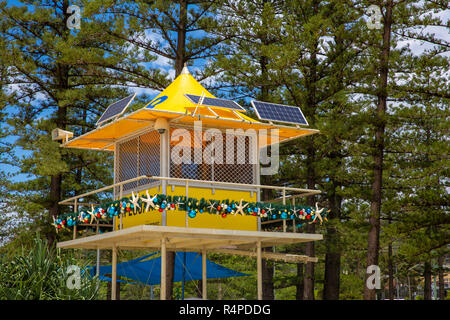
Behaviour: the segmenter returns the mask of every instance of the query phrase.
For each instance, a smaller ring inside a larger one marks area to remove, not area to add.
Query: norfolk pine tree
[[[86,10],[90,16],[104,26],[103,31],[103,37],[116,41],[124,41],[128,46],[148,59],[153,61],[155,57],[169,62],[175,69],[174,77],[177,77],[181,72],[185,64],[197,64],[201,67],[204,63],[203,70],[193,73],[197,80],[202,81],[215,74],[215,70],[210,68],[206,61],[216,55],[217,49],[226,39],[220,31],[220,23],[212,17],[221,1],[192,1],[188,0],[170,1],[159,0],[155,1],[146,0],[134,1],[102,1],[86,1]],[[173,293],[173,282],[175,258],[175,252],[167,252],[167,278],[166,299],[172,299]],[[159,79],[158,83],[153,83],[153,88],[161,90],[169,84],[166,73],[166,79]],[[141,74],[137,71],[133,73],[137,82]],[[148,76],[144,73],[141,77]]]
[[[380,7],[383,15],[382,20],[382,28],[371,30],[367,33],[368,38],[361,38],[361,43],[367,54],[361,61],[361,65],[366,65],[367,76],[361,78],[360,88],[354,91],[373,97],[373,103],[376,107],[367,113],[368,139],[368,151],[371,160],[372,174],[368,177],[371,184],[371,196],[369,200],[371,204],[371,212],[369,218],[370,227],[368,237],[367,265],[378,265],[378,261],[380,241],[381,221],[384,210],[382,204],[384,197],[383,192],[385,185],[384,180],[388,183],[391,169],[385,162],[385,150],[390,140],[386,141],[387,119],[396,117],[390,111],[399,92],[406,90],[409,80],[405,81],[399,75],[409,69],[408,60],[408,53],[405,49],[396,45],[402,40],[419,39],[423,41],[427,40],[433,43],[440,43],[434,36],[424,34],[421,29],[436,22],[436,20],[432,21],[427,13],[434,9],[443,9],[441,4],[428,1],[418,4],[414,1],[396,1],[371,2],[361,1],[359,5],[364,8],[373,3]],[[364,299],[375,299],[375,290],[364,286]],[[416,70],[411,73],[420,74],[420,70]],[[411,100],[407,103],[414,104],[415,100]],[[387,187],[385,192],[392,192]],[[383,173],[386,168],[388,172]]]
[[[7,6],[3,2],[0,8],[2,36],[8,40],[5,50],[10,58],[8,67],[10,71],[5,83],[13,89],[9,92],[10,99],[15,99],[8,104],[14,111],[7,120],[10,127],[9,134],[19,136],[14,145],[30,152],[30,156],[23,158],[17,164],[20,173],[29,174],[29,179],[12,185],[11,193],[16,194],[16,211],[30,215],[40,227],[52,246],[56,238],[56,231],[49,223],[63,210],[58,203],[63,197],[76,195],[87,189],[93,189],[112,182],[112,172],[104,164],[112,160],[109,155],[77,150],[61,149],[57,142],[51,141],[50,132],[56,127],[80,134],[94,127],[93,124],[111,101],[125,95],[128,90],[119,88],[110,91],[110,86],[128,84],[127,73],[120,72],[129,61],[136,62],[132,55],[119,43],[110,46],[97,37],[98,31],[93,24],[82,22],[81,30],[69,30],[66,23],[70,14],[67,13],[68,1],[42,1],[38,3],[31,1],[24,1],[30,8],[23,6]]]

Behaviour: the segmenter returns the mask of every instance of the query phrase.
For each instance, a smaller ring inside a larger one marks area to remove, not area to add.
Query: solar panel
[[[251,103],[257,115],[260,120],[265,120],[281,122],[296,124],[308,125],[308,123],[300,109],[301,108],[279,104],[271,103],[256,101],[252,101]]]
[[[96,125],[98,125],[114,117],[117,117],[124,113],[126,109],[131,103],[135,97],[136,93],[126,97],[114,103],[107,107],[107,108],[100,118],[97,122]]]
[[[224,108],[233,109],[246,112],[244,111],[247,111],[243,108],[237,103],[231,100],[214,98],[206,97],[204,97],[202,103],[200,104],[204,106],[215,107],[219,107]],[[189,94],[185,94],[186,97],[194,103],[196,104],[200,101],[201,96]]]

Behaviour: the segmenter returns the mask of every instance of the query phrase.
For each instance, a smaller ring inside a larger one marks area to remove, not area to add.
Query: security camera
[[[155,122],[154,127],[158,132],[159,134],[163,134],[169,129],[169,125],[167,119],[163,118],[157,118]]]
[[[53,131],[52,129],[52,140],[56,141],[61,140],[63,140],[67,142],[69,139],[70,138],[74,136],[73,132],[68,131],[57,128],[56,127]]]

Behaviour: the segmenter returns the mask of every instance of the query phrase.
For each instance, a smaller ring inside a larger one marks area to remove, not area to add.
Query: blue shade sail
[[[161,276],[161,257],[148,259],[155,254],[151,254],[125,262],[117,264],[117,275],[126,278],[122,281],[133,281],[143,285],[155,285],[160,284]],[[174,282],[197,280],[202,280],[202,258],[201,254],[194,252],[176,252],[175,258],[174,275]],[[207,279],[248,276],[247,274],[232,270],[217,264],[207,259],[206,263]],[[100,266],[100,280],[111,281],[110,277],[105,275],[112,273],[112,265]],[[97,267],[93,266],[88,269],[90,276],[95,276]]]

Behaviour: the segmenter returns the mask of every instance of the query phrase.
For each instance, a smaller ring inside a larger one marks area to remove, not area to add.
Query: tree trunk
[[[198,280],[197,283],[197,298],[202,298],[203,296],[203,282],[202,280]]]
[[[324,300],[339,300],[340,284],[340,274],[341,256],[339,240],[339,235],[335,226],[330,225],[332,219],[339,220],[340,216],[341,198],[335,194],[330,195],[330,209],[333,213],[332,218],[330,218],[330,222],[326,228],[326,235],[325,242],[326,246],[325,267],[323,297]],[[334,186],[335,191],[338,186]]]
[[[183,68],[186,61],[186,38],[187,16],[187,0],[179,0],[180,9],[180,13],[177,34],[177,47],[175,65],[175,78],[181,73]],[[173,294],[173,282],[174,276],[175,256],[175,252],[168,251],[167,254],[166,292],[166,299],[171,301]]]
[[[305,264],[304,287],[304,291],[303,300],[314,300],[314,281],[315,279],[314,274],[314,270],[315,264],[311,262]],[[314,242],[311,241],[306,243],[306,248],[305,252],[307,256],[311,257],[315,257],[315,249]],[[306,232],[309,233],[315,233],[315,224],[310,224],[312,225],[307,225]]]
[[[304,274],[303,270],[304,268],[304,264],[300,263],[298,263],[297,266],[297,275],[296,294],[296,300],[303,300],[304,298]]]
[[[314,165],[315,157],[314,140],[314,136],[308,137],[309,140],[306,148],[307,154],[306,164],[307,172],[307,185],[308,189],[315,189],[315,170]],[[314,263],[309,262],[305,264],[304,287],[304,300],[314,300]],[[306,242],[305,248],[305,252],[306,256],[313,257],[315,256],[315,246],[314,241]],[[315,233],[315,224],[306,224],[306,233],[310,234]],[[311,196],[307,198],[307,205],[313,207],[314,207],[315,203],[315,196]],[[310,92],[311,101],[314,101],[315,94],[315,90],[313,88]]]
[[[338,252],[327,252],[325,258],[325,268],[324,283],[323,300],[339,300],[340,282],[340,264],[341,254]]]
[[[383,155],[384,153],[384,140],[385,122],[384,117],[386,113],[387,105],[387,89],[389,66],[390,40],[391,35],[392,13],[392,0],[387,0],[384,18],[383,43],[383,47],[380,58],[380,81],[377,93],[378,98],[376,120],[374,124],[376,128],[375,137],[375,147],[373,161],[373,179],[372,188],[371,211],[369,219],[370,228],[368,237],[367,266],[374,265],[378,265],[379,251],[380,218],[381,210],[382,188]],[[364,300],[375,300],[376,294],[375,289],[369,289],[366,284],[369,274],[366,274],[364,285]]]
[[[445,300],[445,292],[444,287],[445,289],[444,276],[444,270],[443,266],[444,262],[444,256],[439,256],[438,260],[439,272],[438,276],[439,290],[438,297],[439,295],[439,300]]]
[[[274,266],[273,262],[267,259],[262,259],[262,279],[263,283],[262,288],[262,299],[265,300],[274,300],[274,289],[273,282],[274,270]],[[264,248],[263,251],[270,252],[272,252],[272,248],[270,247],[268,248]]]
[[[49,223],[53,223],[53,218],[56,218],[60,214],[60,210],[59,201],[61,201],[61,189],[62,177],[61,173],[50,177],[50,194],[49,194],[51,205],[49,209]],[[56,233],[54,228],[52,228],[47,232],[46,236],[48,243],[48,247],[51,248],[53,247],[56,240]]]
[[[175,64],[175,68],[176,76],[180,74],[183,68],[186,61],[186,38],[187,16],[187,0],[179,0],[180,12],[180,16],[177,33],[177,48]]]
[[[388,296],[390,300],[394,300],[394,271],[392,257],[392,243],[389,243],[388,250]]]
[[[109,300],[111,300],[112,286],[112,282],[110,281],[108,281],[107,286],[107,295],[106,299]],[[120,300],[120,282],[117,282],[116,285],[116,300]],[[119,279],[119,277],[116,278]]]
[[[424,300],[432,300],[432,284],[431,286],[432,280],[432,274],[431,265],[430,261],[426,261],[424,265]]]
[[[303,300],[314,300],[314,270],[315,264],[311,262],[305,263],[304,286],[304,291]],[[311,137],[310,143],[308,147],[308,151],[307,166],[308,170],[307,185],[308,189],[314,189],[315,185],[315,179],[314,168],[311,166],[314,160],[313,137]],[[305,248],[305,252],[306,256],[313,257],[315,256],[315,245],[313,241],[311,241],[306,243]],[[306,233],[311,234],[315,233],[315,224],[306,224]],[[307,198],[307,204],[312,207],[314,206],[314,196]]]
[[[166,254],[166,300],[172,300],[173,292],[173,282],[174,276],[175,256],[175,252],[173,251],[168,251]]]
[[[59,202],[61,201],[62,189],[62,174],[60,173],[50,177],[50,192],[49,197],[50,201],[49,214],[49,223],[53,223],[53,218],[56,218],[60,213],[60,207]],[[61,91],[66,91],[69,87],[68,79],[69,73],[69,66],[57,63],[56,65],[55,76],[58,88]],[[67,119],[67,107],[58,106],[56,113],[56,119],[55,124],[57,128],[66,129]],[[50,249],[54,245],[56,238],[56,232],[54,228],[51,228],[45,235],[48,241],[48,246]],[[70,2],[67,0],[62,1],[63,23],[66,27],[67,21],[71,14],[66,12]],[[69,32],[66,31],[61,34],[62,39],[67,39]]]

